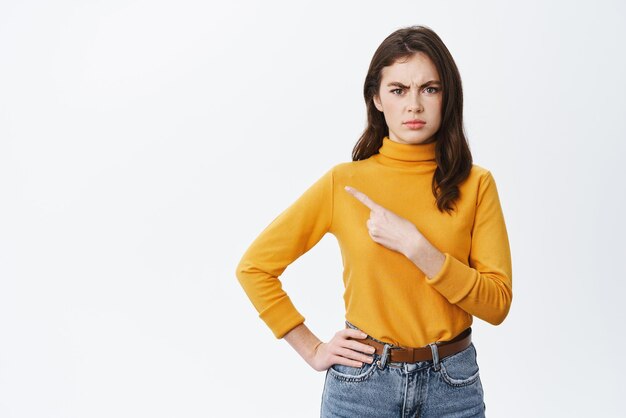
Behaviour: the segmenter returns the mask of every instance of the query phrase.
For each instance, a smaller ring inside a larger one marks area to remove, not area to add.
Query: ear
[[[383,112],[383,109],[382,104],[380,100],[380,98],[377,94],[373,96],[373,102],[376,108],[381,112]]]

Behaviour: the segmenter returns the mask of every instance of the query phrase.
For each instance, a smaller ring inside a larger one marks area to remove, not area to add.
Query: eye
[[[392,90],[389,92],[396,94],[393,92],[397,91],[401,91],[400,92],[404,89],[400,88],[397,88]]]
[[[434,87],[430,86],[426,88],[426,90],[431,89],[435,90],[431,92],[433,93],[433,94],[439,91],[440,89],[438,87]]]

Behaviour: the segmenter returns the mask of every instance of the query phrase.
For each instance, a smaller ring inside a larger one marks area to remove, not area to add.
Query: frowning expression
[[[399,143],[417,144],[435,141],[434,135],[438,130],[441,124],[442,86],[436,67],[430,58],[422,52],[418,52],[406,59],[398,60],[393,64],[383,68],[379,93],[373,97],[376,108],[383,113],[389,130],[389,138]]]

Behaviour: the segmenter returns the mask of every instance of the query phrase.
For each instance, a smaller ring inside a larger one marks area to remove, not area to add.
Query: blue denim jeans
[[[390,349],[396,346],[378,341],[386,345],[382,354],[372,354],[374,361],[370,363],[364,363],[360,368],[336,364],[327,369],[321,404],[321,418],[344,417],[348,418],[387,417],[400,418],[415,417],[430,418],[485,417],[486,408],[479,373],[476,350],[473,343],[462,351],[443,358],[438,358],[437,345],[429,344],[434,352],[433,360],[419,361],[414,363],[398,362],[390,362],[388,355]],[[346,325],[355,329],[359,329],[347,321]]]

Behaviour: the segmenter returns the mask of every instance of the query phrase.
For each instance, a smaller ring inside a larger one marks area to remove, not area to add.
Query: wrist
[[[304,323],[301,323],[286,334],[284,338],[298,353],[309,365],[314,358],[317,350],[322,342],[312,333]]]
[[[407,258],[415,264],[418,265],[419,263],[419,256],[423,253],[425,246],[426,242],[424,237],[418,231],[413,238],[408,241],[407,246],[404,253]]]
[[[441,269],[445,261],[445,254],[440,251],[431,244],[423,235],[419,234],[419,236],[410,247],[406,255],[409,260],[424,273],[427,278],[429,279],[435,276]]]
[[[312,348],[309,353],[307,357],[307,361],[312,362],[313,360],[316,356],[318,352],[318,350],[321,346],[323,343],[323,341],[319,341],[314,344],[313,344]]]

